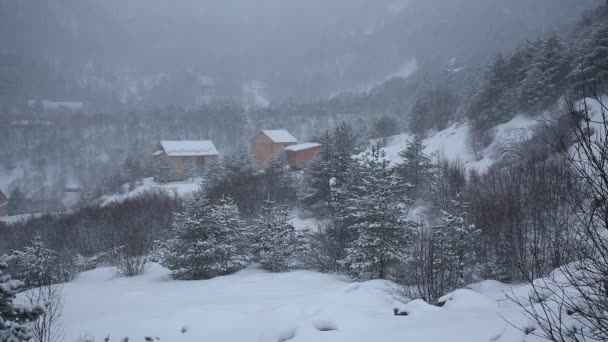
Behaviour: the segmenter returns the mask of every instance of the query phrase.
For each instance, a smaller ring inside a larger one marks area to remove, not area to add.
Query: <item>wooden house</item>
[[[285,148],[297,144],[297,139],[291,135],[287,130],[263,130],[251,139],[251,151],[255,159],[257,166],[260,167],[264,166],[267,162],[283,153]]]
[[[180,181],[188,178],[188,173],[195,173],[196,171],[203,170],[218,159],[219,154],[212,141],[206,140],[201,140],[197,141],[161,141],[157,146],[153,154],[155,157],[155,162],[160,162],[160,158],[168,157],[174,166],[170,176],[170,181]]]
[[[8,216],[8,199],[6,195],[0,190],[0,217],[7,216]]]
[[[299,169],[303,168],[317,156],[321,150],[321,145],[316,143],[305,143],[296,145],[289,146],[284,148],[286,155],[287,164],[292,168],[296,168]]]

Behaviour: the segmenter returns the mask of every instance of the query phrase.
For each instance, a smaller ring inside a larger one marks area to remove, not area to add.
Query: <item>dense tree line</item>
[[[558,100],[567,91],[580,93],[582,84],[593,84],[601,91],[608,86],[605,70],[608,65],[608,56],[605,51],[608,46],[606,35],[608,24],[606,17],[607,7],[600,7],[596,11],[587,13],[580,21],[572,32],[560,35],[554,34],[546,38],[535,41],[527,41],[508,54],[498,54],[493,62],[489,65],[463,108],[465,113],[480,130],[486,130],[497,124],[505,122],[518,113],[540,114],[545,110],[558,108]]]

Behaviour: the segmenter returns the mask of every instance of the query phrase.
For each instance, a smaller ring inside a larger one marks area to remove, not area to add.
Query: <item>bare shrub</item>
[[[45,312],[35,321],[30,324],[31,331],[33,336],[33,341],[38,342],[59,342],[63,340],[64,334],[63,328],[61,322],[61,316],[64,305],[64,301],[62,291],[64,287],[60,284],[50,284],[29,290],[25,293],[25,297],[28,303],[32,305],[39,305],[45,307]]]

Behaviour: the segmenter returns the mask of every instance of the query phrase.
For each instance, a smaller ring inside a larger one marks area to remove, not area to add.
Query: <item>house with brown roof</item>
[[[310,162],[320,153],[321,149],[321,145],[317,143],[305,143],[296,145],[289,146],[284,148],[286,155],[287,164],[292,168],[300,169],[303,168]]]
[[[0,190],[0,217],[7,216],[8,216],[8,199],[6,195]]]
[[[263,130],[253,137],[250,142],[251,146],[251,151],[255,159],[257,166],[260,167],[264,166],[267,162],[283,153],[285,148],[294,145],[298,143],[297,139],[286,130]]]
[[[155,163],[161,162],[161,159],[167,157],[171,161],[173,168],[170,177],[170,181],[180,181],[188,178],[188,173],[206,169],[212,163],[218,160],[219,154],[212,141],[208,140],[199,140],[197,141],[160,141],[153,154],[155,158]]]

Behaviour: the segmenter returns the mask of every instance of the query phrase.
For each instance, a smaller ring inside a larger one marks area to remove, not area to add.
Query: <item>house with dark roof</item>
[[[257,166],[260,167],[264,166],[267,162],[283,153],[285,148],[294,145],[298,143],[297,139],[286,130],[263,130],[254,136],[250,141],[251,151],[255,159]]]

